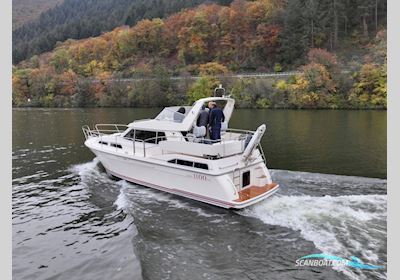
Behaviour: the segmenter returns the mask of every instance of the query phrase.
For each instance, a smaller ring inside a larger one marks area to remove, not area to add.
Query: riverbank
[[[336,111],[340,110],[349,111],[387,111],[387,108],[378,108],[374,107],[368,108],[354,108],[348,107],[326,108],[301,108],[279,107],[268,107],[264,108],[256,107],[240,107],[240,109],[262,109],[275,110],[279,111],[284,110],[307,111],[305,110],[326,111]],[[74,106],[65,107],[47,106],[33,106],[26,105],[22,106],[12,106],[13,109],[96,109],[94,108],[113,109],[123,108],[125,109],[129,108],[134,109],[144,109],[163,108],[161,107],[137,106],[136,107],[130,106],[84,106],[86,107],[78,106],[74,107]],[[168,106],[170,105],[165,105]]]
[[[374,90],[378,87],[380,73],[377,78],[367,76],[369,85],[364,80],[357,82],[354,74],[348,73],[340,73],[333,79],[326,81],[316,89],[316,85],[309,85],[313,82],[307,80],[310,72],[298,72],[292,75],[256,74],[259,76],[222,75],[191,77],[183,76],[178,79],[170,76],[165,71],[151,76],[144,76],[139,79],[115,77],[115,78],[106,77],[102,79],[78,79],[71,81],[50,80],[46,82],[34,78],[33,73],[27,74],[21,78],[13,80],[13,107],[62,107],[66,108],[81,107],[134,107],[138,108],[155,107],[162,107],[174,105],[189,105],[199,98],[213,95],[213,89],[221,83],[226,89],[228,94],[235,99],[237,108],[307,109],[386,109],[386,89],[378,93]],[[359,82],[365,87],[372,88],[364,91],[358,87]],[[335,83],[334,88],[330,88],[331,83]]]

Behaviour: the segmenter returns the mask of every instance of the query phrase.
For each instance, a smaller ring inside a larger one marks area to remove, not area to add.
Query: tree
[[[227,67],[223,65],[216,62],[207,62],[209,63],[199,65],[199,71],[201,76],[205,76],[222,75],[227,74],[229,71]]]
[[[332,75],[338,74],[339,71],[337,59],[335,55],[323,49],[310,49],[307,55],[307,56],[309,63],[315,63],[320,64],[326,67],[327,71]]]
[[[69,55],[66,49],[62,48],[56,50],[53,56],[50,61],[50,65],[52,65],[58,73],[60,73],[69,68]]]
[[[208,76],[203,76],[194,83],[189,89],[187,96],[187,100],[189,104],[191,104],[199,99],[207,97],[213,96],[213,92],[219,83],[219,81]]]
[[[306,27],[305,20],[301,12],[304,11],[304,6],[302,0],[293,0],[289,1],[284,15],[284,27],[283,31],[281,35],[281,41],[282,43],[281,47],[282,55],[281,53],[282,62],[286,64],[293,64],[298,65],[303,62],[302,59],[307,51],[308,47],[308,39],[306,33]]]
[[[380,67],[375,64],[364,64],[359,72],[355,74],[355,82],[349,96],[349,101],[355,106],[361,108],[368,108],[372,107],[379,108],[386,108],[387,104],[387,80],[386,63]]]
[[[30,94],[30,84],[29,79],[31,72],[31,70],[24,69],[22,70],[18,70],[14,71],[12,78],[12,89],[13,91],[12,96],[12,100],[13,104],[19,106],[27,104],[31,97]]]
[[[332,104],[334,93],[335,95],[337,85],[324,65],[312,62],[302,67],[302,73],[296,76],[294,84],[292,84],[290,89],[291,93],[289,97],[289,101],[292,106],[303,108],[316,108],[320,107],[325,108],[332,107],[336,107],[337,104]]]

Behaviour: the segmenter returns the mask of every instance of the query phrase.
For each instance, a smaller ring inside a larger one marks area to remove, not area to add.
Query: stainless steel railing
[[[170,140],[171,138],[176,140],[192,142],[195,138],[198,140],[200,144],[212,144],[219,143],[223,144],[229,141],[237,140],[242,142],[242,151],[245,147],[245,141],[248,135],[252,136],[255,132],[254,131],[237,129],[228,129],[224,132],[229,134],[229,138],[218,140],[213,140],[205,138],[197,138],[194,136],[189,135],[183,136],[159,136],[148,138],[143,140],[132,137],[121,136],[121,132],[125,131],[128,127],[127,125],[119,124],[96,124],[93,130],[87,125],[82,126],[82,130],[86,140],[90,138],[95,137],[99,138],[99,141],[103,142],[103,136],[109,136],[115,133],[115,142],[110,144],[115,145],[116,151],[119,151],[118,144],[123,148],[123,143],[118,141],[118,137],[119,138],[132,141],[132,154],[135,155],[136,153],[136,143],[143,143],[143,156],[146,157],[146,150],[158,147],[157,144],[161,141]],[[156,144],[150,146],[147,144]]]

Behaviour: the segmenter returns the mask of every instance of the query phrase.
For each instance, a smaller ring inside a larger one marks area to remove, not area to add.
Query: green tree
[[[337,85],[324,65],[316,63],[311,63],[302,67],[302,73],[296,76],[295,83],[291,85],[290,92],[289,101],[293,106],[301,108],[315,108],[322,107],[320,108],[337,107],[332,102],[334,93],[335,95]]]
[[[207,62],[209,63],[199,65],[199,71],[201,76],[223,75],[228,73],[229,72],[227,67],[223,65],[216,62]]]
[[[207,97],[213,96],[213,91],[217,85],[220,83],[217,79],[206,76],[203,76],[194,83],[189,89],[187,96],[187,100],[189,104],[191,104],[199,99]]]
[[[387,76],[386,63],[380,67],[374,64],[364,64],[359,72],[355,74],[355,82],[350,92],[349,99],[352,105],[361,108],[368,108],[372,107],[379,108],[387,108]]]

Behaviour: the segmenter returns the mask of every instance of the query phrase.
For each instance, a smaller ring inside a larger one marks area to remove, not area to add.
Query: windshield
[[[191,108],[186,106],[184,107],[175,106],[173,107],[169,107],[165,108],[159,113],[155,119],[157,120],[174,122],[181,123],[184,119],[187,113],[190,109]]]

